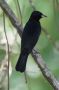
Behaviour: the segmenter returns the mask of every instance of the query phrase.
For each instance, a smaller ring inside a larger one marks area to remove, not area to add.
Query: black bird
[[[16,71],[24,72],[26,68],[26,64],[28,56],[29,55],[36,44],[38,40],[39,36],[41,32],[41,26],[39,21],[43,16],[47,17],[40,12],[38,11],[33,11],[30,17],[28,22],[26,24],[22,34],[21,45],[21,51],[18,61],[16,65]]]

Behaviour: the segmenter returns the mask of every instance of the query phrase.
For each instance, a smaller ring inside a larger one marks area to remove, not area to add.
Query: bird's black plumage
[[[21,51],[18,61],[16,65],[16,71],[24,72],[26,67],[26,64],[28,56],[29,55],[36,44],[38,40],[39,36],[41,32],[41,26],[39,21],[42,17],[43,14],[41,12],[37,11],[33,11],[29,19],[24,28],[21,41]]]

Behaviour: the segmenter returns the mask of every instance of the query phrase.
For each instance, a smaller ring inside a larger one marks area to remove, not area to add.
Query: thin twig
[[[27,83],[27,80],[26,69],[24,73],[25,79],[25,83]]]
[[[5,21],[5,15],[3,11],[3,17],[4,27],[4,31],[6,39],[6,44],[7,48],[5,49],[7,49],[6,54],[8,62],[8,90],[9,90],[9,45],[7,36],[6,32]],[[7,55],[8,55],[8,56],[7,57]]]
[[[25,81],[27,85],[28,89],[29,90],[31,90],[31,85],[30,87],[29,81],[27,77],[27,72],[26,69],[24,73],[25,79]]]
[[[22,15],[19,3],[19,0],[17,0],[17,2],[18,6],[21,19],[21,26],[23,24],[22,21]]]
[[[35,9],[36,11],[36,9],[32,1],[33,0],[29,0],[29,2],[34,12]]]
[[[57,50],[59,49],[57,48],[55,42],[48,32],[42,27],[42,30],[45,34],[48,39]]]

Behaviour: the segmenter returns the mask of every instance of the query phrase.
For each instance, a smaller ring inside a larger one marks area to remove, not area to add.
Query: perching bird
[[[26,24],[22,34],[21,45],[21,51],[18,61],[16,65],[16,71],[24,72],[26,68],[26,64],[28,56],[29,55],[36,44],[38,40],[39,36],[41,32],[41,26],[39,20],[44,16],[45,17],[47,17],[40,12],[38,11],[33,11],[27,23]]]

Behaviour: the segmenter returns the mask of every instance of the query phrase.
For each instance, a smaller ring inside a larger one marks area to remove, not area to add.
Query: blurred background
[[[9,86],[10,90],[53,90],[53,89],[47,81],[43,76],[40,70],[37,65],[34,61],[33,56],[32,58],[31,53],[29,56],[27,61],[26,72],[27,73],[22,73],[18,72],[15,70],[15,66],[17,62],[18,58],[20,54],[21,43],[21,39],[18,34],[16,29],[13,26],[6,15],[4,15],[2,10],[0,7],[0,90],[8,90],[8,71],[7,67],[8,69],[7,56],[8,58],[7,51],[7,46],[6,42],[7,43],[4,29],[6,30],[7,38],[8,38],[9,48]],[[23,27],[24,27],[30,16],[33,10],[32,5],[34,5],[36,9],[36,10],[40,11],[47,16],[47,18],[43,18],[40,20],[41,24],[42,29],[43,28],[39,39],[38,42],[35,47],[40,53],[43,58],[43,59],[48,66],[51,71],[55,76],[57,79],[58,81],[59,79],[59,0],[31,0],[33,1],[29,0],[6,0],[6,1],[17,17]]]

